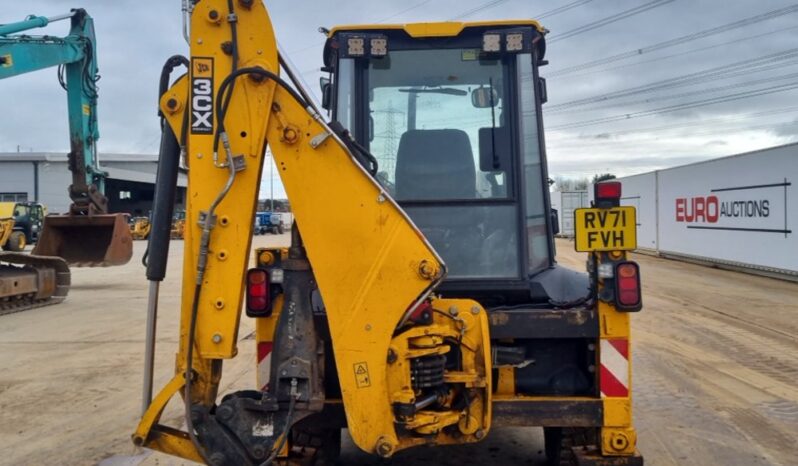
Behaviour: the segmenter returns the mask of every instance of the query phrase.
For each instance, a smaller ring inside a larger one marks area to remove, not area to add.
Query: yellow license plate
[[[636,227],[636,210],[632,205],[602,209],[598,208],[586,208],[576,209],[574,213],[575,219],[575,245],[576,251],[583,252],[623,250],[632,250],[637,248]]]

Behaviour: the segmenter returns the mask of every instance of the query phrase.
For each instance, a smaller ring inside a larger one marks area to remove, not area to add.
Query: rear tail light
[[[250,269],[247,274],[247,315],[254,317],[267,317],[271,315],[270,282],[268,270],[259,269],[255,269]]]
[[[622,192],[622,186],[620,181],[606,181],[597,183],[594,186],[594,194],[595,202],[597,207],[614,207],[620,205],[620,201]]]
[[[621,262],[616,267],[615,276],[616,290],[616,304],[618,309],[628,311],[637,311],[641,309],[642,305],[639,267],[637,263],[633,262]]]

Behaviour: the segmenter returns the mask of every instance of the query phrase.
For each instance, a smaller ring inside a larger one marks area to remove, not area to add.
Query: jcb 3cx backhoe
[[[387,458],[408,447],[478,443],[496,426],[543,426],[550,463],[640,465],[631,413],[629,312],[640,310],[639,272],[624,250],[634,247],[634,212],[619,205],[620,184],[598,184],[596,207],[580,212],[579,248],[590,252],[587,275],[556,265],[541,116],[546,90],[538,69],[545,64],[545,30],[535,21],[348,26],[327,31],[323,70],[332,76],[322,93],[333,122],[327,123],[284,56],[280,57],[268,13],[260,0],[204,0],[187,4],[191,58],[172,57],[163,70],[161,108],[165,119],[147,273],[150,283],[143,416],[132,440],[138,445],[212,465],[267,465],[309,460],[328,465],[340,451],[340,431],[345,427],[361,450]],[[176,175],[181,155],[189,164],[189,181],[180,341],[174,378],[151,399],[158,283],[163,280]],[[267,143],[271,150],[296,217],[290,248],[257,250],[257,267],[248,270],[253,220]],[[249,390],[219,395],[223,360],[236,357],[242,303],[257,326],[258,382]],[[184,398],[186,431],[159,423],[164,407],[176,393]],[[190,70],[167,89],[170,71],[183,63]]]

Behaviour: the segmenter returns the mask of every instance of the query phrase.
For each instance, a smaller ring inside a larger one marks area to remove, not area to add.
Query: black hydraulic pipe
[[[164,121],[163,127],[155,188],[151,222],[152,228],[149,236],[147,266],[146,276],[149,281],[163,281],[165,276],[176,193],[181,148],[170,125]]]
[[[150,284],[146,325],[145,348],[145,365],[143,379],[142,404],[142,413],[146,413],[152,399],[155,342],[159,292],[159,284],[165,277],[177,183],[178,170],[181,150],[175,135],[168,123],[162,121],[162,134],[151,221],[152,226],[146,256],[146,275]]]

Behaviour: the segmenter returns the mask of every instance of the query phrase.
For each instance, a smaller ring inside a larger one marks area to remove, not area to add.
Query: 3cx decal
[[[191,114],[191,134],[212,134],[214,125],[214,104],[213,62],[213,58],[194,57],[192,60],[192,85]]]

